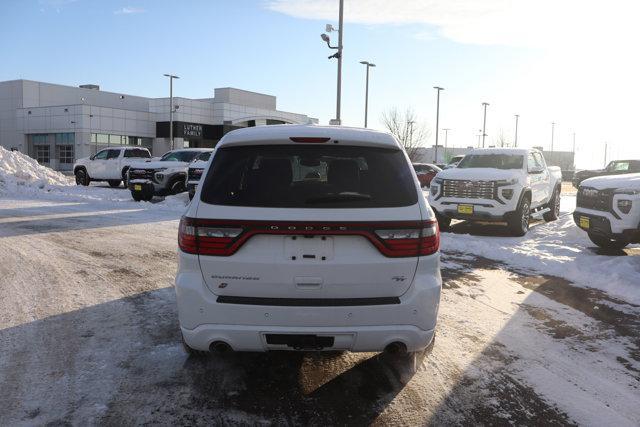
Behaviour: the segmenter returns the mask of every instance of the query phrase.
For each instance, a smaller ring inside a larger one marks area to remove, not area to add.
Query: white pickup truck
[[[531,215],[542,215],[546,221],[553,221],[559,217],[561,185],[561,172],[559,167],[548,167],[541,152],[534,149],[499,148],[476,149],[468,153],[456,168],[447,169],[438,173],[431,184],[428,200],[437,215],[441,229],[447,229],[452,219],[488,222],[506,222],[513,235],[521,236],[527,233]]]
[[[573,215],[575,223],[582,229],[586,231],[591,241],[602,248],[613,249],[621,249],[631,243],[640,243],[640,173],[596,177],[585,180],[580,183],[577,195],[576,208]]]
[[[91,181],[107,181],[111,187],[118,187],[124,181],[125,188],[127,185],[127,172],[131,164],[141,160],[152,158],[148,149],[141,147],[111,147],[97,152],[95,155],[87,158],[78,159],[74,165],[74,173],[77,185],[81,185],[88,186]]]

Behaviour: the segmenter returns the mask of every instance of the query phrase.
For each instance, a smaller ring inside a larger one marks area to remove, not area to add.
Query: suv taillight
[[[365,237],[386,257],[413,257],[430,255],[438,251],[440,238],[437,221],[406,221],[377,223],[373,222],[353,223],[321,223],[248,221],[197,219],[182,216],[179,228],[179,247],[185,253],[213,256],[231,256],[250,238],[255,235],[265,234],[288,235],[355,235]]]

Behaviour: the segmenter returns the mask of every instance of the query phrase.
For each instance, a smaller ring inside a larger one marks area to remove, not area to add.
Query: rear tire
[[[601,248],[605,249],[614,250],[620,250],[626,247],[630,243],[627,241],[619,240],[610,238],[605,236],[592,233],[588,233],[589,239],[595,244]]]
[[[544,214],[543,215],[543,219],[547,222],[555,221],[559,218],[560,214],[560,199],[561,201],[560,189],[556,188],[548,205],[550,211]]]
[[[120,180],[108,180],[108,184],[112,187],[115,188],[119,187],[122,181]]]
[[[513,215],[508,222],[508,227],[514,236],[520,237],[526,235],[529,229],[529,224],[531,211],[530,204],[530,198],[528,195],[523,197],[519,207]]]
[[[80,168],[82,169],[78,169],[75,173],[75,177],[76,183],[77,185],[88,186],[90,182],[90,178],[89,178],[88,174],[84,168]]]
[[[124,168],[122,172],[122,182],[124,183],[124,187],[127,188],[128,186],[128,178],[127,180],[128,167],[126,168]]]

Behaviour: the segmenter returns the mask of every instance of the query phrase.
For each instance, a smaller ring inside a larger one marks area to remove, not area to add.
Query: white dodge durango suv
[[[175,283],[180,325],[185,348],[191,355],[209,351],[328,350],[414,352],[429,346],[434,337],[441,290],[438,228],[433,211],[428,207],[408,157],[392,135],[368,130],[337,127],[282,125],[239,129],[224,136],[215,150],[179,228],[179,267]]]

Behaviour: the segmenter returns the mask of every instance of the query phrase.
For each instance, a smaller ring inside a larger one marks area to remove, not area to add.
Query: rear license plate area
[[[285,346],[297,350],[321,350],[321,349],[333,347],[335,339],[333,336],[303,335],[292,334],[266,334],[265,337],[267,345],[280,346]]]
[[[298,262],[302,261],[307,262],[323,262],[333,259],[334,250],[333,243],[333,237],[329,236],[309,235],[302,235],[300,236],[289,236],[285,237],[285,259]]]

